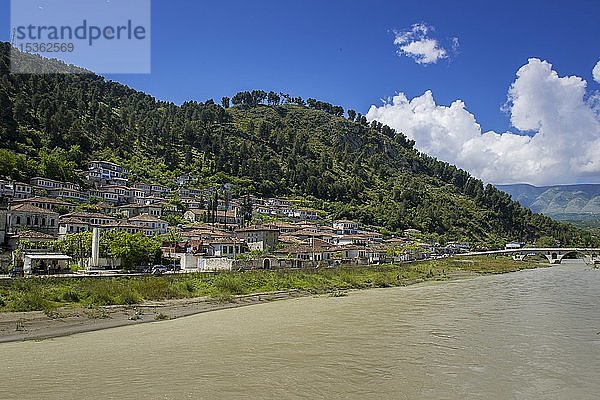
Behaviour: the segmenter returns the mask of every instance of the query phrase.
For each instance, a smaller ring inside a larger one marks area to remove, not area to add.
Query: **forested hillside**
[[[203,184],[232,183],[236,194],[251,193],[268,196],[304,196],[315,206],[340,217],[351,218],[392,231],[415,228],[449,239],[470,241],[497,246],[505,240],[532,240],[543,235],[553,236],[563,244],[585,244],[591,240],[588,234],[525,209],[506,194],[454,167],[418,152],[404,135],[378,123],[367,124],[366,119],[350,110],[346,119],[343,108],[319,101],[260,91],[243,92],[229,98],[201,103],[192,101],[177,106],[92,74],[9,75],[9,44],[2,44],[0,65],[0,174],[21,180],[37,175],[72,181],[80,179],[77,170],[84,169],[86,160],[102,158],[120,163],[132,170],[134,180],[150,180],[170,185],[172,178],[188,172],[197,175]]]

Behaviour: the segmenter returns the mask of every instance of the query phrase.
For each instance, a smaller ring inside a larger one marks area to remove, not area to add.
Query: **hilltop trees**
[[[335,106],[329,103],[310,98],[305,101],[300,97],[291,97],[289,94],[283,93],[278,94],[272,91],[267,92],[260,90],[254,90],[250,91],[244,91],[236,93],[231,99],[231,103],[235,106],[248,107],[255,107],[262,104],[266,104],[272,106],[283,104],[295,104],[301,106],[306,106],[312,109],[324,111],[335,116],[343,117],[344,113],[344,109],[340,106]],[[229,108],[229,101],[225,102],[225,96],[222,102],[223,108]],[[356,112],[349,109],[349,116],[352,115],[350,120],[354,120]],[[364,123],[366,126],[366,117]]]
[[[262,90],[254,90],[250,92],[248,91],[240,92],[233,96],[231,100],[234,106],[239,106],[254,107],[264,102],[268,98],[268,94]]]
[[[310,98],[306,101],[308,107],[312,109],[321,110],[333,115],[341,117],[344,113],[344,109],[340,106],[334,106],[331,104],[326,102],[320,101]]]
[[[272,106],[280,104],[280,96],[275,93],[276,92],[270,91],[267,96],[268,103]]]

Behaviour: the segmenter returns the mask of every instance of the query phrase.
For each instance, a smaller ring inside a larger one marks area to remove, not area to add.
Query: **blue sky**
[[[575,75],[587,81],[586,98],[600,89],[600,85],[592,79],[592,69],[600,58],[600,2],[596,1],[446,1],[299,1],[210,1],[153,0],[152,5],[152,73],[148,75],[111,75],[107,77],[148,93],[159,99],[180,103],[186,100],[218,99],[242,90],[260,88],[320,99],[366,114],[371,105],[381,106],[381,99],[403,92],[409,100],[431,91],[436,105],[450,106],[453,101],[461,99],[484,131],[524,133],[511,124],[510,111],[501,111],[518,70],[534,58],[549,62],[560,77]],[[416,23],[428,27],[427,37],[446,50],[446,57],[434,63],[422,64],[405,55],[398,54],[399,45],[393,43],[397,36],[410,30]],[[596,172],[558,179],[565,183],[600,180],[600,174]],[[9,27],[9,4],[5,0],[0,23]],[[1,40],[9,39],[8,29],[3,29]],[[552,179],[528,180],[535,183],[548,183]],[[459,46],[451,48],[455,37]]]

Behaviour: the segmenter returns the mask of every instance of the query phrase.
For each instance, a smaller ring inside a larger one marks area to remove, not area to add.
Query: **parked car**
[[[167,272],[167,267],[166,267],[162,265],[154,265],[152,268],[152,274],[157,275],[163,274],[163,273]]]
[[[10,270],[9,275],[11,277],[22,277],[24,276],[24,272],[23,269],[18,268],[14,268]]]
[[[154,267],[149,265],[144,267],[139,271],[142,273],[152,273],[153,268]]]

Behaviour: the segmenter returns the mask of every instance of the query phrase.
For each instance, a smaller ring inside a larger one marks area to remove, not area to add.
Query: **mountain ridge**
[[[496,187],[510,195],[523,206],[528,208],[537,213],[541,213],[560,220],[564,220],[587,221],[600,219],[600,184],[579,184],[536,186],[525,184],[515,184],[511,185],[496,185]]]

